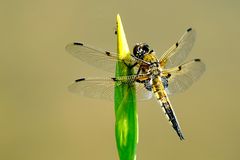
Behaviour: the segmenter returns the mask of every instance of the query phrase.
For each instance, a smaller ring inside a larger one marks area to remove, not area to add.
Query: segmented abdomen
[[[153,79],[153,88],[152,88],[155,95],[163,110],[167,118],[172,125],[172,126],[178,135],[181,140],[185,139],[184,138],[182,133],[181,130],[180,126],[177,120],[177,118],[175,114],[165,90],[164,91],[164,87],[160,77],[155,77],[157,78]]]

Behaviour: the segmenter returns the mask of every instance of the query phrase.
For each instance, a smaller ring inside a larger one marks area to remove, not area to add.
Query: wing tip
[[[187,29],[187,32],[193,31],[192,30],[191,26],[190,28]]]
[[[195,62],[201,62],[201,59],[197,58],[198,59],[194,59]]]
[[[83,46],[83,43],[79,42],[72,42],[74,43],[70,43],[65,46],[65,50],[69,52],[71,52],[72,46]]]
[[[78,45],[83,46],[83,43],[78,42],[74,42],[73,45]]]
[[[85,78],[82,78],[75,80],[75,82],[79,82],[85,80]]]

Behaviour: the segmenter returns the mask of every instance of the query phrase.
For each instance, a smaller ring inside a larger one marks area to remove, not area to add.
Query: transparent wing
[[[176,43],[165,52],[160,58],[160,64],[162,68],[169,68],[177,66],[183,63],[183,62],[186,58],[191,50],[195,41],[196,33],[192,28],[189,28],[183,35],[179,40],[177,43]]]
[[[68,87],[69,91],[79,94],[82,96],[84,96],[92,98],[96,98],[112,100],[114,97],[114,81],[111,79],[98,79],[100,78],[92,79],[88,79],[82,78],[75,81],[75,82]]]
[[[151,99],[153,97],[153,93],[145,88],[144,84],[140,83],[135,83],[136,87],[136,92],[137,98],[139,101],[143,101]]]
[[[76,80],[73,84],[69,86],[69,90],[72,92],[80,94],[80,95],[92,98],[97,98],[110,100],[114,100],[114,88],[115,84],[118,85],[128,84],[131,87],[133,87],[135,83],[136,91],[136,92],[138,100],[146,100],[151,98],[153,93],[145,89],[143,84],[135,82],[134,84],[136,76],[131,76],[124,76],[116,78],[97,78],[87,79],[83,78]]]
[[[168,86],[166,89],[167,93],[170,95],[177,93],[182,92],[186,90],[196,81],[197,81],[204,72],[205,70],[205,64],[199,59],[194,59],[179,66],[171,69],[164,69],[162,73],[168,80]]]
[[[100,68],[106,71],[113,72],[114,72],[115,67],[117,59],[117,55],[118,54],[107,51],[106,51],[99,49],[97,49],[91,46],[76,42],[75,43],[71,43],[66,46],[66,50],[75,57],[89,64],[98,68]]]

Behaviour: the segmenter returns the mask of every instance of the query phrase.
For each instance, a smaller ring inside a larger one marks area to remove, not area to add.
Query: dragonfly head
[[[134,56],[140,59],[143,59],[144,55],[148,53],[149,51],[149,45],[145,43],[137,43],[134,47],[133,52]]]

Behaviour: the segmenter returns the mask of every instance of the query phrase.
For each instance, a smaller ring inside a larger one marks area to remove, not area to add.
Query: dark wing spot
[[[75,80],[75,82],[79,82],[85,80],[85,78],[82,78]]]
[[[180,66],[178,67],[179,71],[182,69],[182,66]]]
[[[194,59],[194,61],[198,62],[202,61],[199,59]]]
[[[78,42],[74,42],[73,44],[75,45],[79,45],[83,46],[83,44]]]
[[[149,50],[151,51],[149,53],[155,52],[153,50]]]
[[[170,78],[171,76],[171,74],[169,72],[167,76],[166,77],[166,78]]]
[[[178,41],[176,44],[176,47],[180,46],[179,45]]]
[[[193,28],[190,28],[186,30],[188,31],[186,32],[190,32],[192,29]]]
[[[105,51],[106,55],[109,56],[110,56],[111,53],[107,51]]]

